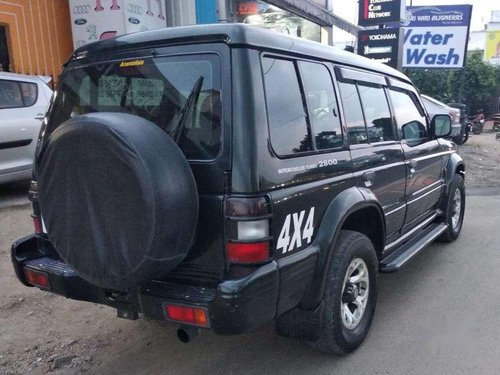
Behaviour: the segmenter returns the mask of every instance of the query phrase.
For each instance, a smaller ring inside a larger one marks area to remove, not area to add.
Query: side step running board
[[[396,250],[385,258],[382,259],[379,266],[379,271],[382,273],[389,273],[398,271],[403,265],[421,251],[443,233],[447,228],[446,224],[440,223],[442,224],[434,224],[425,229],[418,237],[402,245],[402,247]]]

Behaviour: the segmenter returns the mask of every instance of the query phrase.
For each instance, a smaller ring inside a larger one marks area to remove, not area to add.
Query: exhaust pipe
[[[181,326],[177,331],[177,336],[180,341],[184,343],[188,343],[199,333],[200,329],[200,328],[195,327],[191,326]]]

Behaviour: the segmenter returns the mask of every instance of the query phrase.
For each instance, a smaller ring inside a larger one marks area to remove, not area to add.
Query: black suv
[[[398,71],[345,51],[243,25],[214,25],[166,29],[126,35],[78,48],[66,65],[40,134],[31,193],[35,233],[12,244],[12,260],[20,282],[74,299],[100,303],[116,308],[119,317],[133,319],[140,316],[179,323],[178,338],[187,342],[201,326],[220,334],[238,334],[273,321],[279,334],[300,338],[323,351],[347,354],[360,345],[367,333],[375,311],[378,272],[394,272],[436,238],[453,242],[460,234],[465,206],[464,165],[451,142],[442,139],[452,129],[449,116],[439,115],[430,120],[411,81]]]

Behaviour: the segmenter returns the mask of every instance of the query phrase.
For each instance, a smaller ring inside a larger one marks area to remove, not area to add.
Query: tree
[[[464,86],[464,95],[461,101],[466,104],[470,114],[475,114],[479,108],[484,110],[486,114],[491,114],[495,112],[500,94],[500,66],[496,67],[488,63],[483,61],[480,54],[469,54],[465,67]],[[458,101],[458,97],[460,81],[460,70],[430,69],[428,70],[408,70],[407,74],[422,93],[428,95],[444,102]]]
[[[449,97],[447,88],[448,86],[448,79],[449,71],[441,69],[427,69],[423,70],[421,69],[417,70],[407,69],[406,73],[409,77],[419,89],[421,93],[432,97],[444,102],[449,101]]]
[[[463,100],[469,108],[469,113],[474,114],[479,110],[483,110],[488,114],[495,110],[488,105],[491,100],[497,93],[497,86],[495,74],[495,68],[490,64],[483,61],[479,55],[475,54],[468,58],[465,68],[464,99]],[[455,71],[450,74],[448,82],[448,90],[455,90],[458,94],[460,71]]]

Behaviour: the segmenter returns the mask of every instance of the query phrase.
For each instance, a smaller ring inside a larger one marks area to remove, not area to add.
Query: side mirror
[[[431,125],[431,129],[433,134],[436,138],[445,137],[449,135],[450,135],[452,129],[451,126],[451,118],[449,115],[445,115],[439,114],[441,115],[435,115],[432,120]]]

